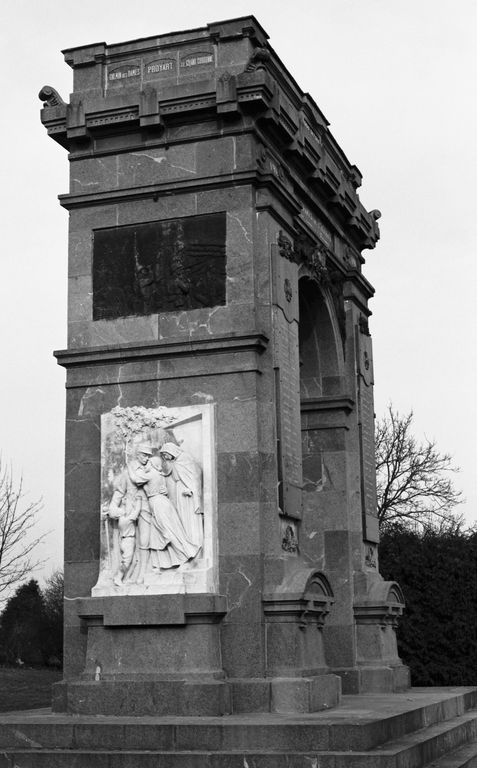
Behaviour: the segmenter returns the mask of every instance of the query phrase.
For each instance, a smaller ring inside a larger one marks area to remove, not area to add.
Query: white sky
[[[49,559],[42,573],[47,576],[62,563],[63,494],[64,372],[51,357],[52,350],[66,347],[67,215],[55,198],[68,190],[67,152],[48,137],[40,122],[38,92],[45,83],[54,86],[67,101],[72,87],[72,71],[64,62],[60,49],[102,41],[110,43],[201,26],[219,20],[253,13],[269,34],[271,44],[302,88],[311,94],[330,122],[334,136],[365,177],[360,195],[365,207],[382,211],[380,244],[366,253],[365,273],[378,292],[372,303],[371,329],[374,341],[376,413],[381,416],[390,400],[402,412],[414,408],[417,437],[435,437],[441,452],[451,452],[462,470],[457,480],[468,501],[462,509],[470,522],[477,519],[474,446],[476,422],[476,346],[475,301],[477,241],[475,218],[477,157],[476,143],[477,3],[473,0],[300,0],[288,3],[269,0],[194,3],[183,0],[168,3],[146,0],[0,0],[2,118],[0,122],[3,181],[1,185],[2,255],[0,270],[1,373],[0,378],[0,448],[4,461],[11,462],[17,477],[22,473],[31,499],[44,498],[44,512],[38,528],[53,531],[39,554]]]

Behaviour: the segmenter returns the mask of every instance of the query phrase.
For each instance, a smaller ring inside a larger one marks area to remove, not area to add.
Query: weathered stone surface
[[[271,684],[270,679],[264,678],[249,679],[235,679],[230,682],[232,699],[232,711],[236,713],[269,712],[270,708]]]
[[[218,521],[218,531],[221,556],[232,556],[239,552],[243,552],[249,555],[259,555],[261,551],[261,538],[260,534],[261,514],[263,507],[256,502],[237,502],[225,502],[220,504],[220,513]]]
[[[311,678],[274,678],[271,682],[271,710],[280,713],[306,713],[334,707],[339,703],[341,689],[339,677],[332,675],[324,675]]]
[[[373,695],[344,697],[340,710],[316,712],[299,717],[295,714],[260,714],[198,718],[143,716],[106,717],[65,715],[45,713],[1,713],[0,722],[0,765],[27,768],[87,768],[106,765],[110,768],[152,767],[158,764],[178,768],[203,766],[243,768],[247,763],[262,768],[306,767],[318,760],[324,768],[370,768],[385,768],[391,763],[423,768],[430,760],[441,768],[450,764],[463,765],[476,756],[471,744],[477,733],[477,720],[472,708],[476,703],[475,689],[427,689],[395,696]],[[452,755],[446,753],[455,749],[460,750]]]
[[[370,619],[368,599],[379,576],[368,555],[375,538],[370,442],[372,431],[372,375],[365,366],[362,350],[371,353],[369,338],[361,338],[371,288],[361,274],[361,250],[374,246],[379,236],[376,212],[367,213],[356,194],[362,177],[335,142],[319,109],[299,88],[267,43],[267,35],[252,16],[184,32],[118,44],[78,47],[64,53],[75,74],[71,102],[52,104],[48,89],[41,119],[53,138],[72,152],[70,192],[60,202],[70,211],[68,349],[56,354],[67,370],[67,415],[65,576],[68,598],[65,651],[67,687],[56,688],[57,705],[73,712],[223,714],[233,707],[244,713],[249,690],[251,711],[275,709],[309,712],[339,702],[339,680],[328,672],[332,665],[354,691],[406,684],[391,635],[379,629],[386,599]],[[172,441],[202,464],[200,503],[195,509],[204,534],[187,564],[163,560],[173,549],[170,526],[185,552],[192,529],[181,517],[191,498],[164,463],[154,469],[165,481],[152,494],[148,475],[163,443],[152,425],[127,423],[121,449],[100,439],[101,418],[115,409],[144,408],[149,418],[162,406],[182,411],[182,431]],[[324,569],[333,609],[317,618],[312,596],[297,587],[297,574]],[[75,604],[92,589],[114,601],[109,609],[90,615]],[[204,606],[189,615],[182,604],[194,591],[212,600],[226,599],[222,610]],[[279,594],[287,607],[279,621],[270,621],[263,608],[268,594]],[[146,446],[145,475],[130,466],[140,441]],[[216,415],[191,427],[192,409]],[[142,603],[151,587],[164,601]],[[218,679],[235,679],[230,689]],[[127,594],[136,604],[118,602]]]
[[[66,688],[66,695],[63,690],[55,696],[54,707],[62,707],[66,704],[66,709],[56,709],[78,715],[102,714],[116,716],[132,715],[136,717],[145,716],[181,715],[186,716],[220,716],[230,712],[229,691],[225,683],[218,681],[188,681],[165,678],[161,680],[139,680],[127,679],[115,681],[108,680],[96,681],[69,682],[57,684]]]

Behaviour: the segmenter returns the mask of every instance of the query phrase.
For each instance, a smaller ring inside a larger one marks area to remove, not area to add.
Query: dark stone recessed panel
[[[226,217],[225,212],[95,230],[93,244],[93,321],[225,305],[226,259],[225,255]]]
[[[319,429],[315,429],[311,428],[304,431],[302,437],[303,452],[306,454],[316,454],[322,451],[341,451],[346,449],[346,438],[345,431],[339,428]]]

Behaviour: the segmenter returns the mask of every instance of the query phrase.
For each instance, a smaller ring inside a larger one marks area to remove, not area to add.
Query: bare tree
[[[33,530],[42,507],[42,501],[28,502],[24,497],[22,477],[16,485],[12,475],[12,471],[3,464],[0,458],[0,602],[7,597],[7,593],[43,562],[34,558],[34,550],[47,534],[35,536]]]
[[[450,454],[440,454],[436,447],[436,442],[427,438],[420,444],[412,434],[413,422],[413,411],[402,416],[389,405],[387,415],[377,421],[375,436],[378,509],[378,518],[381,527],[397,522],[424,528],[459,522],[462,517],[456,514],[455,507],[463,502],[462,493],[456,490],[450,475],[459,471],[458,467],[453,466]]]

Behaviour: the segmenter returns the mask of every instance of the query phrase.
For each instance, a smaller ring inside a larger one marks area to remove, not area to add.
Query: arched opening
[[[299,343],[300,365],[300,396],[302,400],[337,394],[340,392],[340,363],[339,336],[335,330],[326,299],[317,283],[309,277],[305,276],[299,280]]]
[[[300,395],[303,487],[303,516],[301,542],[301,549],[311,560],[325,569],[334,560],[326,554],[325,533],[341,528],[345,525],[346,511],[346,433],[343,417],[344,383],[344,354],[337,313],[331,292],[307,275],[299,279],[299,343],[300,365]]]

